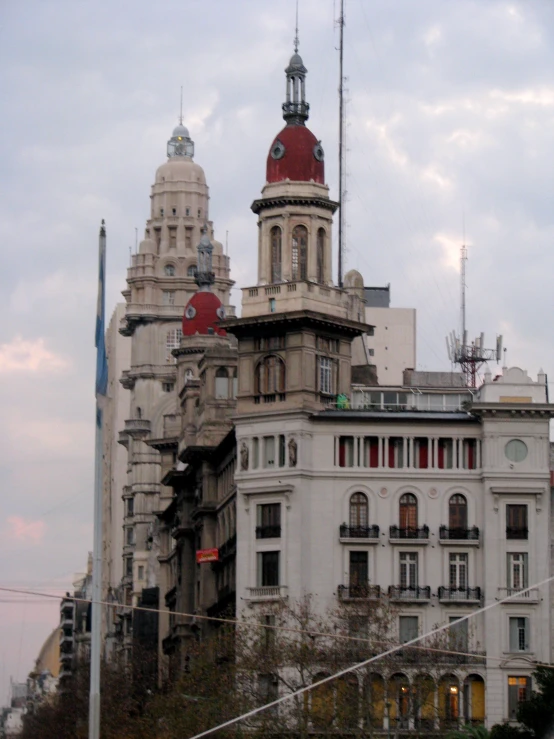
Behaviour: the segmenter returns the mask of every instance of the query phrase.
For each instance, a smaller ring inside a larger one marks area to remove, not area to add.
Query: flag
[[[104,220],[102,221],[99,238],[99,276],[97,310],[96,321],[95,344],[97,351],[96,376],[96,395],[97,399],[101,396],[106,396],[107,392],[108,376],[108,371],[105,340],[105,276],[106,254],[106,232]]]

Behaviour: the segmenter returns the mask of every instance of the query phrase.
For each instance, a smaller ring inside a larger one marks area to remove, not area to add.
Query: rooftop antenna
[[[225,255],[228,256],[228,240],[229,232],[230,231],[226,230],[226,236],[225,251]]]
[[[138,229],[139,228],[135,227],[135,253],[138,254]]]
[[[179,124],[183,126],[183,86],[181,86],[180,91],[181,89],[180,100],[180,107]]]
[[[339,54],[339,163],[339,210],[338,233],[338,284],[339,288],[343,288],[343,241],[344,219],[343,211],[344,199],[344,174],[343,169],[344,129],[344,77],[343,73],[344,39],[344,27],[345,23],[344,12],[344,0],[340,1],[340,14],[338,22],[340,31]]]
[[[447,350],[450,361],[454,364],[460,365],[461,370],[464,375],[467,387],[475,388],[477,383],[477,374],[479,370],[485,363],[495,360],[498,365],[502,356],[502,346],[503,338],[501,334],[497,336],[495,349],[486,349],[484,332],[470,343],[468,341],[468,334],[466,326],[466,278],[467,248],[465,244],[465,217],[464,220],[464,234],[460,257],[461,293],[461,333],[458,337],[453,330],[446,339]]]

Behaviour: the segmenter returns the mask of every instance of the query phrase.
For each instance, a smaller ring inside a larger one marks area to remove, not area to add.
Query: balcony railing
[[[286,586],[259,586],[247,588],[249,592],[249,598],[252,600],[278,600],[286,597]]]
[[[390,526],[390,538],[400,540],[429,540],[429,527],[425,525],[421,527],[408,527]]]
[[[263,526],[256,526],[256,539],[279,538],[281,535],[281,525],[267,525]]]
[[[439,529],[439,539],[442,540],[465,541],[479,541],[480,531],[477,526],[466,528],[456,527],[450,528],[443,525]]]
[[[528,529],[525,527],[518,527],[506,526],[506,539],[528,540]]]
[[[512,596],[509,602],[539,602],[540,597],[539,588],[533,588],[525,589],[517,588],[498,588],[498,595],[499,599],[503,599]]]
[[[413,601],[428,601],[431,597],[431,590],[430,586],[389,586],[388,590],[389,596],[392,600]]]
[[[219,560],[220,562],[225,560],[236,553],[236,533],[226,541],[219,549]]]
[[[358,539],[375,540],[379,539],[380,529],[378,525],[366,526],[365,527],[359,526],[348,526],[344,524],[340,526],[340,534],[339,532],[340,539]]]
[[[458,588],[441,586],[438,590],[438,597],[440,602],[480,602],[481,598],[481,587],[465,588]]]
[[[365,585],[338,585],[338,596],[340,600],[375,600],[381,598],[381,589],[379,585],[363,584]]]

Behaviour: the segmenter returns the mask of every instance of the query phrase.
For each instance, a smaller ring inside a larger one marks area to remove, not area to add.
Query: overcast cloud
[[[294,0],[181,0],[147,1],[4,0],[0,10],[0,94],[3,104],[0,144],[0,310],[0,395],[3,422],[0,427],[0,582],[58,593],[69,587],[74,572],[84,569],[92,543],[94,318],[96,297],[97,235],[101,217],[108,228],[108,316],[120,297],[136,226],[142,236],[155,169],[164,161],[166,141],[177,119],[181,83],[185,92],[184,115],[211,189],[211,215],[220,241],[228,230],[233,279],[241,286],[255,283],[257,227],[249,207],[263,185],[268,147],[281,126],[280,107],[284,94],[284,74],[294,35]],[[459,324],[459,253],[464,212],[468,247],[468,321],[472,335],[484,330],[492,346],[496,332],[504,333],[508,363],[554,374],[551,329],[554,262],[553,185],[554,143],[554,4],[549,0],[347,0],[345,60],[348,79],[348,137],[347,268],[358,268],[371,286],[391,283],[393,305],[418,308],[418,366],[430,369],[447,369],[444,336]],[[300,0],[300,49],[308,70],[309,125],[324,145],[332,196],[337,197],[337,35],[334,20],[339,0]],[[58,601],[39,606],[36,598],[23,605],[0,593],[0,706],[7,696],[9,675],[23,680],[58,615]]]

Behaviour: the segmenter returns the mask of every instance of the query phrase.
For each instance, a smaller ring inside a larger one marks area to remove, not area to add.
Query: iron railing
[[[338,585],[338,596],[340,600],[359,599],[379,599],[381,595],[381,589],[379,585],[362,584],[358,585]]]
[[[439,601],[470,601],[479,602],[481,599],[481,587],[475,587],[461,588],[440,586],[438,590],[438,595]]]
[[[340,538],[373,539],[379,539],[380,529],[378,525],[364,526],[349,526],[343,523],[340,527]]]
[[[506,538],[509,539],[528,540],[528,527],[512,526],[506,526]]]
[[[390,598],[396,600],[421,601],[430,600],[431,596],[431,590],[430,586],[389,586],[388,591]]]
[[[256,526],[256,539],[275,538],[279,538],[281,535],[281,525],[267,525],[263,526]]]
[[[429,539],[429,527],[425,525],[421,527],[408,527],[390,526],[390,539],[399,539],[422,540]]]
[[[469,527],[449,527],[441,525],[439,529],[439,540],[479,541],[480,531],[477,526]]]

